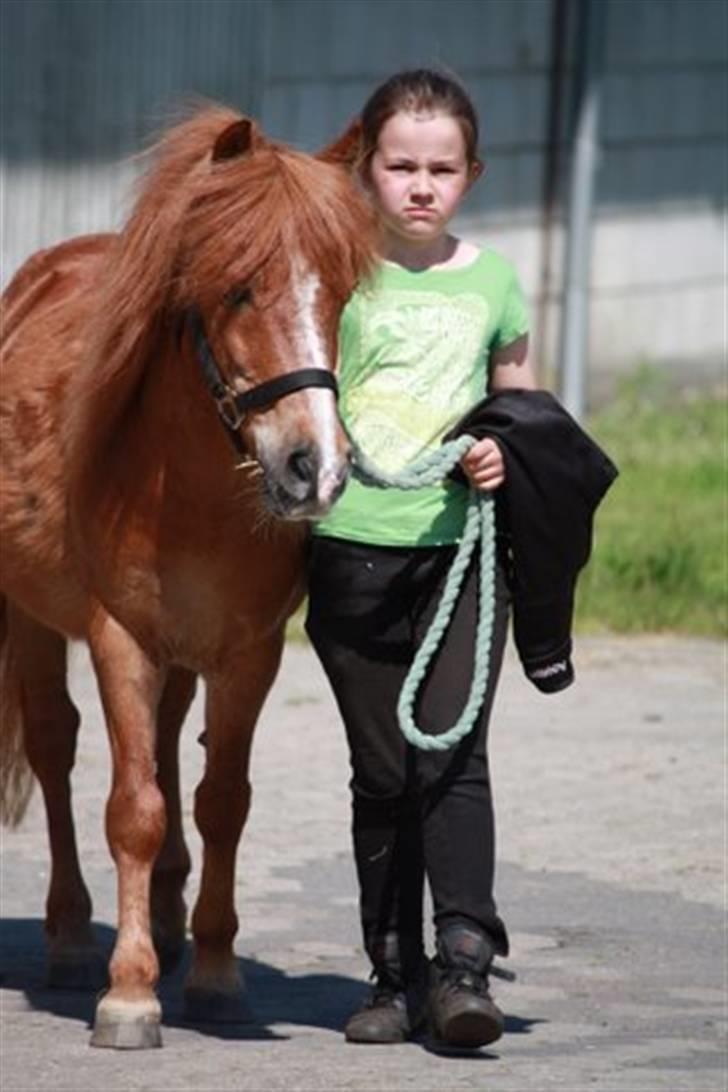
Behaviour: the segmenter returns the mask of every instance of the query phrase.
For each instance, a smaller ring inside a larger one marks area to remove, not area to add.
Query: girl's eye
[[[248,286],[236,286],[228,291],[225,296],[225,302],[228,307],[233,308],[243,307],[250,304],[253,298],[252,289]]]

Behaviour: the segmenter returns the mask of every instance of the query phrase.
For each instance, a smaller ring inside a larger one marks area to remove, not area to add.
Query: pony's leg
[[[150,914],[150,889],[152,868],[165,836],[165,802],[156,780],[155,759],[156,713],[164,681],[163,671],[150,660],[131,635],[102,609],[98,607],[89,626],[88,638],[104,708],[112,753],[112,786],[106,809],[106,831],[111,852],[116,864],[118,883],[118,934],[109,967],[110,988],[98,1001],[91,1045],[121,1048],[143,1048],[161,1045],[160,1023],[161,1009],[155,993],[159,967],[151,937]]]
[[[185,669],[173,668],[169,673],[160,702],[157,720],[157,781],[164,797],[167,823],[165,837],[153,868],[151,886],[152,934],[162,974],[171,972],[177,965],[184,951],[185,940],[186,910],[183,891],[191,866],[190,856],[184,838],[181,805],[178,746],[181,729],[195,692],[197,675]]]
[[[202,1021],[239,1022],[252,1020],[242,979],[233,950],[233,941],[239,925],[234,906],[235,862],[238,844],[248,813],[251,794],[248,771],[253,732],[261,707],[278,669],[282,647],[282,635],[277,635],[229,665],[227,671],[208,681],[206,715],[206,769],[195,795],[195,819],[203,841],[203,863],[199,897],[193,912],[194,960],[185,984],[185,1008],[188,1019]]]
[[[47,898],[45,926],[48,944],[48,979],[50,985],[63,988],[98,989],[106,980],[104,961],[91,926],[92,903],[81,873],[73,820],[70,777],[75,759],[79,715],[68,694],[66,679],[66,639],[42,625],[11,604],[8,611],[8,637],[10,657],[18,692],[26,756],[43,792],[50,846],[51,876]]]

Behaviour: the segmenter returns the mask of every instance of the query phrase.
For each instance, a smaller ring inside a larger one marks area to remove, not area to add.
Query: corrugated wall
[[[552,21],[556,0],[326,0],[2,0],[2,36],[3,282],[29,252],[68,236],[118,226],[128,203],[129,185],[137,170],[132,156],[169,117],[175,103],[193,94],[225,101],[259,117],[270,134],[313,150],[342,129],[378,80],[403,66],[429,64],[448,66],[465,80],[481,113],[488,172],[464,211],[460,225],[478,240],[499,246],[517,262],[547,336],[543,351],[547,363],[554,359],[562,244],[558,215],[545,253],[543,183],[549,153],[563,194],[566,165],[564,115],[556,142],[549,143],[549,109],[553,58]],[[687,370],[715,366],[722,354],[723,234],[726,186],[726,5],[718,0],[604,0],[608,3],[602,161],[598,181],[592,316],[592,362],[595,369],[626,368],[641,359],[671,360]],[[559,88],[567,98],[575,59],[571,35],[566,41]],[[564,0],[572,24],[578,0]],[[550,295],[544,308],[537,306],[547,280]]]
[[[256,114],[262,90],[260,5],[228,0],[182,0],[37,0],[4,2],[0,8],[2,20],[2,85],[3,237],[2,260],[4,281],[30,251],[71,235],[112,228],[120,223],[127,208],[131,183],[139,171],[132,157],[166,124],[176,106],[193,94],[224,100]]]
[[[598,208],[592,282],[592,351],[593,359],[624,366],[641,361],[662,361],[687,382],[725,374],[725,257],[728,96],[726,65],[728,50],[728,5],[714,0],[639,0],[610,0],[607,30],[601,166],[598,182]]]

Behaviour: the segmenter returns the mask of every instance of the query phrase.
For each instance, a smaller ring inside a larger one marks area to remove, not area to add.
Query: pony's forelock
[[[345,296],[371,271],[376,248],[375,222],[367,202],[356,191],[345,169],[305,156],[279,144],[266,144],[251,155],[214,165],[197,179],[198,186],[186,214],[173,292],[174,306],[185,307],[206,300],[220,299],[233,284],[248,283],[264,269],[270,273],[268,281],[279,279],[287,261],[295,255],[316,267],[321,279]]]

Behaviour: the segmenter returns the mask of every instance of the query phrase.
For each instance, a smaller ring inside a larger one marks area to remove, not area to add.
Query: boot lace
[[[371,1009],[392,1006],[406,1008],[406,1001],[405,994],[389,982],[381,978],[377,979],[375,971],[371,977],[375,980],[370,994],[364,1004],[364,1009]]]
[[[442,987],[445,992],[452,992],[465,989],[479,996],[489,997],[489,984],[486,976],[479,975],[466,968],[451,968],[446,971],[442,980]]]

